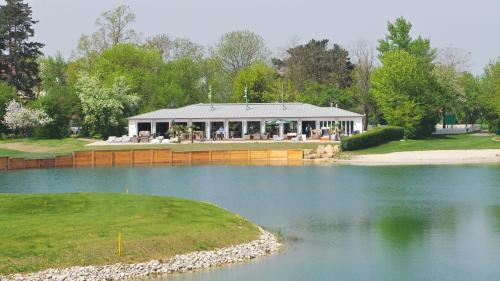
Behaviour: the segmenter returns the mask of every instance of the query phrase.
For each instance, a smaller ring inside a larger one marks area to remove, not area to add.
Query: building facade
[[[213,138],[216,132],[224,132],[220,134],[225,138],[241,138],[245,135],[258,133],[276,135],[283,137],[288,134],[308,134],[311,130],[326,129],[333,125],[340,126],[344,134],[349,135],[362,132],[363,115],[348,111],[335,107],[320,107],[303,103],[254,103],[247,104],[235,103],[226,103],[224,104],[196,104],[174,109],[163,109],[134,116],[128,118],[128,136],[137,136],[140,131],[147,131],[156,136],[165,136],[173,124],[188,126],[201,133],[208,139]]]

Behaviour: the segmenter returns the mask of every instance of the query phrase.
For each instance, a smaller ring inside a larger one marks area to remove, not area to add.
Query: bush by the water
[[[341,146],[342,150],[349,151],[367,148],[379,145],[390,141],[399,140],[403,138],[404,134],[404,130],[402,127],[391,126],[387,127],[376,128],[361,134],[352,136],[341,140]]]

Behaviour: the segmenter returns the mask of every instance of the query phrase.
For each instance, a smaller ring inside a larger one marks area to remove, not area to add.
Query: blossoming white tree
[[[119,134],[121,129],[120,122],[123,122],[123,115],[124,109],[134,107],[138,104],[139,99],[137,95],[131,92],[130,87],[124,77],[120,76],[115,79],[114,84],[110,87],[104,87],[96,76],[82,75],[76,84],[77,94],[81,102],[84,118],[83,122],[92,135],[99,135],[106,137],[114,133]]]
[[[8,128],[15,132],[19,133],[25,136],[30,136],[34,128],[38,127],[42,127],[52,122],[52,118],[49,117],[43,110],[37,109],[32,109],[24,107],[19,103],[14,100],[12,100],[7,104],[6,108],[3,122],[6,126]]]

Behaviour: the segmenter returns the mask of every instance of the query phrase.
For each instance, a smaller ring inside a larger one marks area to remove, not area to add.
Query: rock
[[[218,266],[224,264],[247,261],[260,257],[268,255],[281,249],[282,245],[273,234],[259,228],[261,234],[259,239],[247,243],[225,248],[208,251],[202,251],[179,255],[165,261],[153,260],[148,262],[133,264],[123,264],[119,263],[111,265],[97,266],[74,267],[63,269],[49,269],[44,271],[27,274],[14,274],[7,276],[0,276],[0,281],[21,281],[64,280],[83,280],[87,281],[114,280],[120,280],[128,278],[178,272],[183,272]]]
[[[334,153],[334,149],[332,145],[327,145],[324,149],[323,153],[328,154],[332,154]]]
[[[319,155],[323,154],[325,149],[324,145],[319,145],[316,150],[316,153]]]
[[[334,145],[333,148],[335,154],[339,153],[340,151],[340,146],[338,145]]]
[[[312,153],[313,154],[306,155],[305,154],[304,159],[315,159],[319,158],[318,154]]]

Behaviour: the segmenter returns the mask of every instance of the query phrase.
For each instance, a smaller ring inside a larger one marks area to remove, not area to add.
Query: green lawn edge
[[[465,134],[461,135],[453,135],[435,136],[424,139],[416,140],[409,140],[393,141],[370,148],[353,151],[349,151],[349,153],[356,154],[382,154],[395,152],[416,151],[448,150],[462,150],[485,149],[500,149],[500,141],[494,141],[497,136],[491,135],[486,135],[486,136],[471,134]]]
[[[179,254],[202,250],[206,250],[244,243],[258,238],[259,230],[255,225],[240,216],[209,203],[180,198],[116,193],[69,193],[47,194],[18,194],[2,193],[0,197],[0,275],[34,272],[50,268],[61,268],[76,266],[113,264],[118,262],[129,263],[143,262],[155,259],[165,259]],[[118,236],[121,232],[123,239],[123,255],[118,257]]]
[[[135,149],[170,149],[174,151],[195,151],[218,150],[259,150],[310,149],[314,149],[326,143],[291,142],[239,143],[205,143],[169,144],[121,145],[86,146],[93,140],[70,138],[52,139],[48,140],[38,139],[24,139],[0,140],[0,145],[4,143],[12,143],[25,144],[39,147],[50,148],[52,152],[28,152],[19,150],[0,148],[0,157],[43,158],[49,158],[62,155],[70,155],[73,151],[92,150],[112,150]],[[394,141],[374,147],[348,152],[355,154],[370,154],[409,151],[467,149],[500,149],[500,142],[493,140],[497,137],[493,135],[480,136],[473,134],[464,134],[462,135],[455,135],[435,136],[420,140],[416,140]]]

